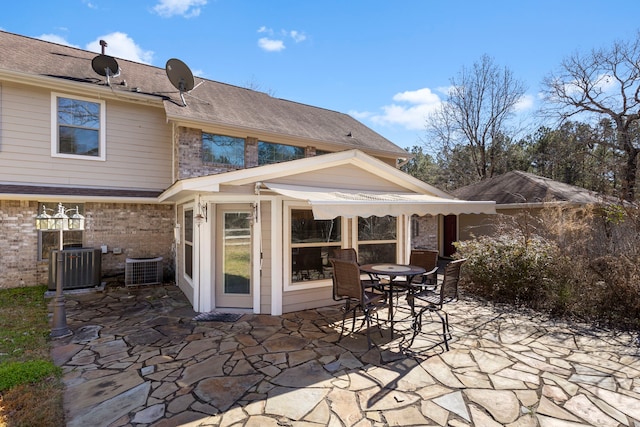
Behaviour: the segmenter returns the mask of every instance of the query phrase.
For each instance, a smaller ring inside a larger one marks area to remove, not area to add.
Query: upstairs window
[[[97,160],[106,160],[105,145],[105,101],[98,101],[81,98],[74,98],[66,97],[53,93],[52,98],[52,157],[58,157],[79,158]]]
[[[206,133],[202,133],[202,157],[203,163],[208,163],[229,165],[240,168],[244,168],[245,139],[241,138],[214,134]]]
[[[263,165],[288,161],[303,158],[305,157],[305,148],[281,144],[278,144],[259,141],[258,146],[258,164]]]

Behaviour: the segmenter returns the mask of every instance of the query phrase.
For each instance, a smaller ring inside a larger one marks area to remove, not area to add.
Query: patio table
[[[394,315],[393,294],[395,293],[408,291],[411,287],[411,283],[413,278],[426,272],[425,268],[419,266],[411,265],[387,263],[376,263],[374,264],[366,264],[359,267],[361,271],[368,274],[372,279],[376,278],[385,277],[389,277],[389,283],[380,282],[380,287],[387,295],[389,302],[389,315],[388,319],[391,329],[391,339],[394,339]],[[400,277],[404,277],[404,280],[395,280]]]

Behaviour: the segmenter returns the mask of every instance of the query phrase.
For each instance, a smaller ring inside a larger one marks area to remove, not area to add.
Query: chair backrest
[[[363,294],[363,290],[360,278],[360,270],[358,264],[352,261],[344,261],[337,259],[330,259],[333,266],[333,275],[334,295],[340,298],[352,298],[361,301]]]
[[[415,249],[411,251],[410,258],[410,264],[422,267],[427,271],[433,270],[438,264],[438,260],[439,252],[435,250],[421,250]]]
[[[440,290],[440,305],[456,300],[458,297],[458,285],[461,274],[461,266],[467,259],[460,259],[451,262],[446,265],[442,284]]]
[[[357,263],[357,254],[354,248],[340,248],[338,249],[334,249],[332,252],[331,258],[341,260],[352,261]]]

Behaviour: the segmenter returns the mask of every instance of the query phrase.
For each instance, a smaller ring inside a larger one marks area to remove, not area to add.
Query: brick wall
[[[237,168],[224,166],[225,165],[204,164],[202,160],[202,130],[198,129],[179,127],[177,131],[178,133],[176,158],[178,163],[176,169],[178,172],[178,179],[185,179],[222,173],[238,169]]]
[[[177,180],[216,174],[232,171],[238,168],[218,164],[204,164],[202,160],[202,130],[198,129],[182,127],[178,127],[176,131],[176,140],[178,141],[174,153],[175,162],[174,166],[177,173]],[[244,156],[245,168],[250,168],[258,166],[258,138],[252,137],[245,137],[245,149]],[[309,146],[305,148],[305,157],[312,157],[316,155],[316,147]]]
[[[163,256],[164,275],[167,280],[173,280],[174,258],[174,209],[173,205],[108,203],[90,203],[84,203],[86,221],[83,242],[84,247],[99,248],[103,245],[107,245],[110,252],[102,255],[102,275],[106,278],[123,276],[127,257],[135,258]],[[38,201],[14,201],[0,200],[0,279],[0,288],[7,288],[45,284],[48,280],[48,261],[38,261],[38,234],[35,228],[35,218],[38,206]],[[122,254],[113,254],[113,248],[120,248]]]
[[[414,248],[438,250],[438,216],[426,215],[421,217],[415,216],[412,217],[412,227],[417,224],[417,231],[415,228],[412,230],[411,247]]]
[[[143,204],[85,203],[86,226],[84,237],[84,246],[98,248],[106,244],[109,253],[102,255],[102,271],[105,278],[124,274],[126,258],[141,258],[162,256],[165,275],[173,278],[174,254],[173,248],[175,217],[173,205]],[[113,254],[113,248],[119,248],[122,254]]]
[[[19,287],[44,283],[41,279],[41,274],[38,270],[37,256],[38,242],[38,236],[35,226],[35,217],[37,213],[38,203],[34,201],[22,201],[0,200],[0,288]]]

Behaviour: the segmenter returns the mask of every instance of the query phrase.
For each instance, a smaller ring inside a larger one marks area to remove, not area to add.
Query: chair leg
[[[422,327],[422,315],[426,309],[424,307],[419,313],[415,314],[414,306],[412,305],[413,320],[412,321],[411,328],[413,332],[413,334],[407,348],[411,347],[416,337],[420,332]]]
[[[345,323],[347,312],[347,305],[346,303],[344,308],[343,306],[343,312],[344,310],[342,321],[340,337],[339,337],[338,341],[339,343],[344,334],[345,327]]]
[[[449,351],[448,340],[448,316],[446,312],[444,312],[445,316],[443,316],[440,312],[440,310],[431,310],[434,311],[439,316],[442,324],[442,335],[444,342],[446,350],[447,351]]]
[[[343,308],[344,313],[343,314],[342,324],[340,337],[339,337],[338,341],[339,343],[344,334],[345,330],[345,325],[347,313],[352,310],[350,306],[350,300],[347,299]],[[353,310],[354,316],[354,323],[355,321],[355,306]]]
[[[366,330],[367,335],[368,349],[371,349],[371,345],[370,328],[371,324],[370,317],[370,313],[369,315],[368,311],[364,311],[364,313],[366,321],[366,325],[367,331]]]
[[[376,320],[379,332],[381,337],[383,337],[382,328],[380,326],[380,322],[378,313],[376,310]]]

